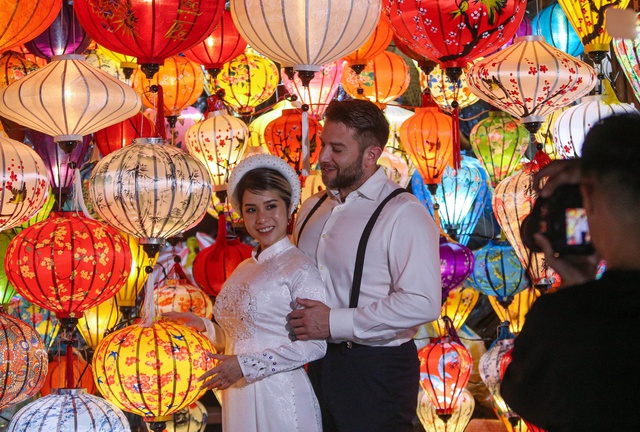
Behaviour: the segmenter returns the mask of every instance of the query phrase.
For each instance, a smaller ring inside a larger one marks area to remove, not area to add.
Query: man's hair
[[[287,212],[290,208],[292,196],[292,190],[291,185],[283,175],[276,170],[269,168],[256,168],[246,173],[239,181],[234,191],[235,199],[240,205],[240,212],[242,212],[243,202],[243,195],[247,190],[253,193],[259,193],[267,191],[273,192],[285,202]]]
[[[601,180],[613,181],[617,187],[627,191],[637,204],[640,203],[640,115],[636,114],[612,115],[595,124],[589,131],[585,139],[582,151],[581,164],[582,171],[586,175],[592,175]]]
[[[382,111],[373,103],[367,100],[352,99],[342,101],[334,100],[330,102],[325,113],[325,120],[343,124],[354,131],[354,137],[358,144],[361,152],[366,148],[370,146],[376,146],[380,148],[384,148],[389,138],[389,124]]]

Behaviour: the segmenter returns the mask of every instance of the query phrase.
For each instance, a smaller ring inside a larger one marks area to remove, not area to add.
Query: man
[[[371,102],[359,100],[331,101],[325,114],[326,122],[321,135],[322,148],[320,159],[322,178],[328,192],[321,192],[304,202],[296,223],[295,239],[302,251],[317,263],[327,289],[327,304],[303,299],[296,299],[303,308],[291,313],[289,323],[300,340],[329,338],[327,357],[310,365],[309,371],[321,405],[324,431],[401,432],[413,430],[412,422],[416,411],[419,382],[419,363],[413,338],[419,325],[437,319],[440,310],[441,294],[439,255],[439,231],[430,215],[417,199],[386,178],[383,169],[376,164],[388,139],[389,126],[382,112]],[[362,240],[367,223],[372,224],[367,243]],[[377,220],[370,222],[372,215],[380,208]],[[380,207],[392,192],[397,194]]]
[[[561,431],[617,431],[640,431],[640,363],[637,332],[640,326],[640,115],[612,116],[593,126],[586,138],[581,159],[555,162],[541,171],[538,177],[550,176],[539,194],[547,198],[559,184],[579,183],[590,231],[591,239],[596,252],[594,256],[560,256],[554,252],[549,241],[540,234],[536,234],[536,241],[543,249],[548,262],[562,277],[562,290],[538,298],[528,313],[524,327],[515,341],[511,363],[507,369],[501,387],[502,396],[514,411],[532,423],[551,432]],[[599,281],[595,279],[596,255],[606,261],[606,270]]]

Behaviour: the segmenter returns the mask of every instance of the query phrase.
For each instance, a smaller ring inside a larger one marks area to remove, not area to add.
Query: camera
[[[582,203],[582,198],[578,185],[561,185],[556,188],[551,196],[547,198],[538,197],[531,212],[522,222],[520,228],[522,241],[533,253],[542,251],[535,241],[534,234],[539,232],[549,239],[554,251],[560,254],[592,254],[594,249],[591,243],[586,213]]]

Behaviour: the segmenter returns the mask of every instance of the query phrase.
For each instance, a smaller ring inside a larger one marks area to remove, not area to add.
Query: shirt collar
[[[378,168],[374,174],[362,184],[359,188],[352,192],[347,197],[347,201],[352,194],[356,194],[364,198],[371,200],[376,200],[379,196],[383,189],[383,188],[387,181],[387,177],[382,167],[378,165]],[[330,191],[333,196],[339,200],[340,200],[339,189],[331,190]]]
[[[252,254],[253,259],[257,262],[264,262],[278,255],[293,246],[288,236],[286,236],[274,244],[265,249],[258,254],[258,250],[259,246],[253,249]]]

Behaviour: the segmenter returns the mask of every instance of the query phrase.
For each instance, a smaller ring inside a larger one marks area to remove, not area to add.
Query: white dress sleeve
[[[217,353],[224,353],[225,341],[225,335],[223,330],[219,326],[208,319],[201,316],[200,318],[205,326],[206,330],[205,334],[215,348]]]

